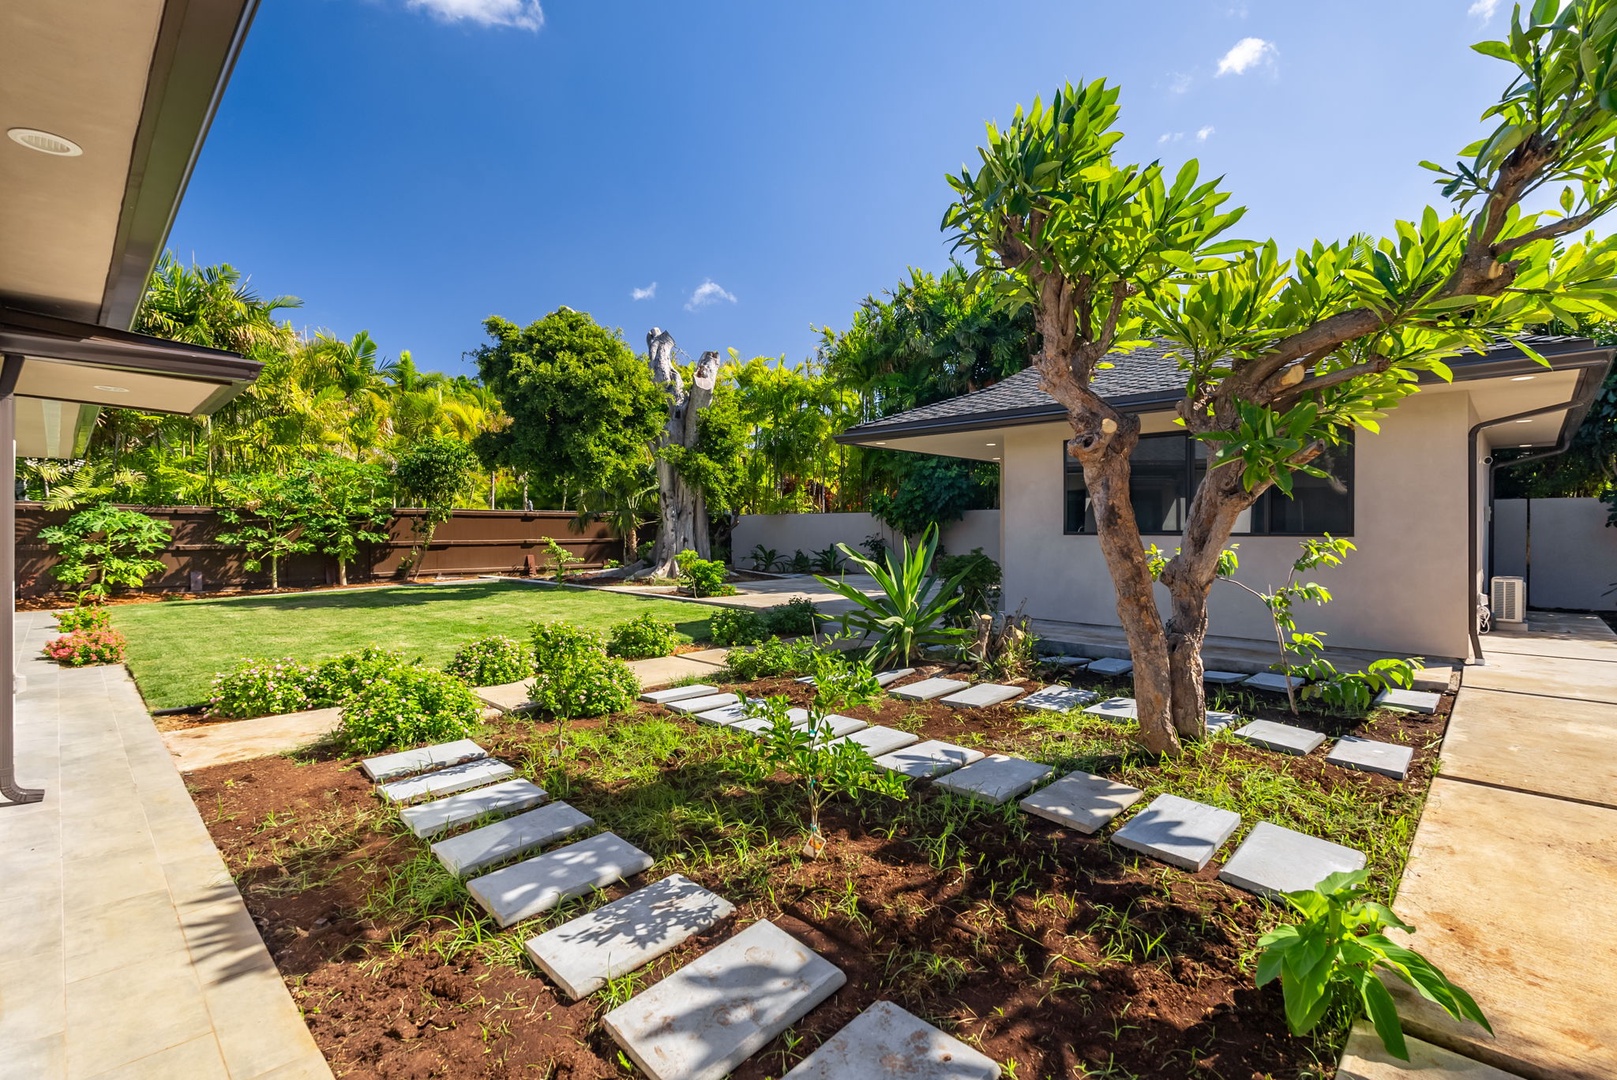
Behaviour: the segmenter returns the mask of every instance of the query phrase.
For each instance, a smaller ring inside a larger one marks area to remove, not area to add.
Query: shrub
[[[542,624],[535,628],[534,643],[537,675],[529,690],[529,697],[541,711],[561,720],[604,715],[630,708],[640,690],[639,683],[626,664],[607,655],[605,644],[599,635],[563,623]]]
[[[448,741],[468,736],[481,717],[482,703],[465,684],[447,674],[422,667],[400,667],[367,682],[344,700],[341,717],[341,736],[350,750],[359,753],[375,753],[423,743]]]
[[[813,569],[813,563],[809,555],[798,548],[794,553],[788,565],[789,570],[795,574],[810,573]]]
[[[710,619],[709,638],[716,645],[727,646],[752,644],[763,640],[768,632],[765,618],[759,613],[750,609],[722,608],[715,611]]]
[[[115,587],[139,588],[149,576],[164,569],[161,561],[153,557],[171,541],[171,527],[137,511],[102,504],[73,514],[64,524],[40,530],[40,540],[58,549],[59,561],[50,571],[62,585],[80,588],[80,596],[105,597]]]
[[[290,658],[279,660],[243,659],[233,671],[216,674],[208,705],[210,714],[237,719],[301,711],[312,707],[311,686],[314,674],[310,667]]]
[[[933,568],[939,578],[958,581],[956,593],[961,598],[953,613],[955,621],[961,625],[966,625],[972,615],[993,612],[998,609],[999,589],[1002,579],[1002,569],[996,561],[986,555],[981,547],[976,547],[967,555],[941,555],[936,558]]]
[[[553,568],[555,581],[559,584],[567,580],[570,566],[584,561],[581,557],[574,554],[552,537],[541,537],[545,552],[545,557]]]
[[[727,657],[727,676],[734,681],[745,681],[790,675],[799,676],[813,671],[817,650],[813,641],[805,638],[790,642],[783,641],[778,637],[772,636],[750,648],[732,648]]]
[[[760,543],[748,555],[755,571],[768,572],[777,569],[781,563],[780,552],[776,549],[766,547]]]
[[[45,647],[45,654],[51,659],[63,665],[72,667],[123,662],[125,658],[126,641],[121,633],[109,628],[92,628],[75,630],[51,640]]]
[[[495,686],[515,682],[533,674],[533,664],[530,652],[521,642],[508,637],[496,635],[476,640],[459,649],[446,667],[447,673],[471,687]]]
[[[110,629],[110,614],[105,608],[92,604],[82,604],[57,615],[57,626],[59,631],[65,634],[83,630],[99,630]]]
[[[764,616],[764,623],[769,633],[784,637],[801,636],[812,636],[817,630],[816,620],[818,613],[813,602],[806,597],[795,597],[771,609]]]
[[[605,643],[601,635],[563,622],[536,624],[533,631],[534,671],[548,670],[576,655],[593,651],[605,655]]]
[[[676,556],[680,577],[680,582],[695,598],[735,594],[737,590],[727,583],[728,572],[724,564],[716,560],[704,560],[698,557],[695,552],[687,549]]]
[[[678,641],[678,633],[672,621],[658,618],[648,612],[636,618],[615,625],[610,632],[608,650],[610,655],[627,659],[642,659],[665,656],[672,652]]]
[[[350,694],[361,689],[375,680],[407,666],[406,658],[400,652],[372,647],[366,647],[335,656],[320,663],[315,669],[310,682],[310,696],[314,706],[321,707],[341,704]]]

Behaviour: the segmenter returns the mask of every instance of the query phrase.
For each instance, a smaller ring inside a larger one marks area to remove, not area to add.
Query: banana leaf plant
[[[930,572],[939,539],[937,525],[929,525],[914,550],[906,537],[896,555],[890,548],[879,563],[839,542],[838,546],[852,566],[874,579],[882,589],[881,595],[868,596],[853,584],[816,575],[818,582],[856,605],[839,619],[844,630],[860,631],[866,639],[874,639],[868,656],[872,665],[909,665],[923,647],[961,643],[970,632],[947,624],[946,615],[960,600],[960,574],[945,582]]]

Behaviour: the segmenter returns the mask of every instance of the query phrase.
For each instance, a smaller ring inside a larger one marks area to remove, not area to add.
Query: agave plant
[[[937,526],[931,524],[923,534],[918,547],[912,549],[907,538],[902,541],[896,564],[893,550],[885,552],[881,564],[854,551],[845,544],[837,545],[852,565],[877,581],[883,594],[870,597],[848,582],[816,575],[819,582],[857,606],[840,618],[843,626],[875,639],[869,650],[871,663],[908,665],[923,646],[959,643],[968,631],[947,625],[946,615],[960,600],[958,577],[945,583],[929,572],[939,540]]]

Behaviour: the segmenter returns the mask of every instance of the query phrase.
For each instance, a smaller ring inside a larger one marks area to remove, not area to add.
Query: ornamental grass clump
[[[72,667],[123,662],[125,658],[126,642],[122,634],[110,628],[76,630],[53,639],[44,648],[47,657],[63,665]]]
[[[310,667],[291,658],[277,660],[243,659],[233,670],[215,675],[208,705],[209,714],[225,718],[240,719],[302,711],[313,707],[312,688],[314,673]]]
[[[408,662],[400,651],[366,647],[332,657],[320,663],[314,670],[310,684],[310,699],[317,708],[342,704],[347,697],[375,681],[407,666]]]
[[[672,620],[661,619],[648,612],[636,618],[619,623],[611,628],[608,644],[609,655],[631,660],[668,656],[678,643],[678,632]]]
[[[457,651],[446,667],[446,672],[471,687],[486,687],[508,684],[532,675],[534,670],[531,653],[520,641],[504,636],[496,635],[475,640]]]
[[[371,754],[427,743],[445,742],[468,737],[481,717],[482,703],[463,682],[445,673],[413,666],[400,668],[371,679],[348,695],[342,706],[340,735],[346,747],[354,753]]]
[[[529,697],[541,711],[559,720],[606,715],[630,708],[640,690],[638,681],[625,663],[608,655],[606,642],[598,635],[561,622],[536,626],[534,633],[534,651],[537,675],[529,690]]]

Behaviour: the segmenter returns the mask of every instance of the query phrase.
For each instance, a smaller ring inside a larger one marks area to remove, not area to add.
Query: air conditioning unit
[[[1491,579],[1490,598],[1490,609],[1494,621],[1519,623],[1525,621],[1526,603],[1526,583],[1523,577],[1515,577],[1497,576]]]

